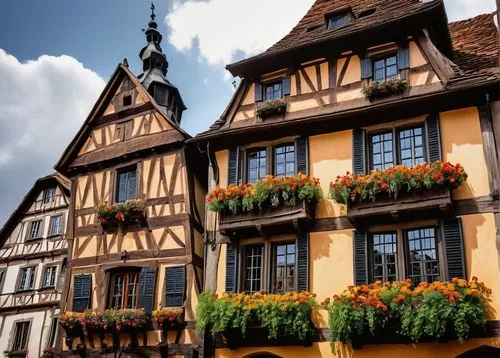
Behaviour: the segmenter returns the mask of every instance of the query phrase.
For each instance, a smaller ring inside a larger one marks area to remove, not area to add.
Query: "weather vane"
[[[156,16],[154,10],[155,10],[155,6],[153,2],[151,2],[151,8],[150,6],[151,12],[151,17],[152,21],[155,21]]]

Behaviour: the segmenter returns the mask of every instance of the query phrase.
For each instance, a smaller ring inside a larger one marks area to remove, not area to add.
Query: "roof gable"
[[[80,166],[78,160],[82,155],[93,154],[91,161],[110,159],[110,155],[98,155],[103,146],[109,146],[123,142],[124,133],[119,132],[126,129],[128,134],[140,136],[161,131],[169,132],[169,136],[163,138],[156,138],[155,145],[167,145],[169,137],[177,143],[191,137],[166,115],[161,108],[126,66],[119,64],[81,128],[68,146],[55,166],[57,170],[65,173],[69,166]],[[117,151],[115,157],[143,149],[141,145],[136,145]],[[132,124],[124,129],[117,125],[123,121],[131,120]],[[130,106],[124,106],[125,96],[130,96]],[[149,111],[146,115],[135,118],[134,114]],[[110,125],[105,126],[106,122]]]

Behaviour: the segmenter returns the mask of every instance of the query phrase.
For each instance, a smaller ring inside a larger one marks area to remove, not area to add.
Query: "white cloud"
[[[86,68],[74,58],[67,56],[56,57],[44,55],[35,60],[22,63],[13,56],[0,49],[0,140],[0,193],[5,203],[0,212],[0,224],[12,208],[16,206],[28,187],[40,176],[48,174],[66,146],[75,135],[104,86],[104,81],[94,72]]]
[[[456,21],[465,19],[473,17],[482,14],[492,12],[496,10],[496,4],[495,0],[445,0],[445,4],[449,21]]]
[[[196,42],[198,44],[201,57],[210,64],[221,66],[231,62],[235,53],[240,50],[247,56],[261,52],[286,35],[312,5],[313,0],[216,0],[202,1],[190,0],[182,2],[176,1],[171,13],[164,18],[170,29],[168,39],[179,51],[191,50]]]
[[[176,0],[171,13],[165,17],[165,21],[171,30],[168,39],[172,45],[181,51],[191,50],[196,45],[199,49],[201,60],[217,66],[223,66],[233,61],[235,53],[242,51],[246,57],[262,52],[286,35],[308,10],[315,0],[210,0],[206,1],[194,0]],[[455,21],[472,17],[479,14],[494,11],[496,7],[495,0],[445,0],[449,21]]]

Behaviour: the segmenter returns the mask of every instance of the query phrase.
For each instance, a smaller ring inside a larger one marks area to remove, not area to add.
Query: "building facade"
[[[61,296],[64,286],[67,263],[67,252],[66,229],[68,207],[70,200],[69,181],[57,173],[37,180],[0,232],[0,346],[3,351],[14,352],[27,351],[27,357],[34,358],[40,357],[45,349],[55,347],[58,328],[57,320],[60,306]]]
[[[183,321],[175,332],[162,332],[162,328],[149,321],[132,334],[128,329],[121,333],[117,328],[93,336],[88,329],[73,337],[67,332],[60,342],[63,355],[70,356],[85,347],[88,353],[98,355],[126,351],[128,355],[159,356],[158,343],[169,342],[168,353],[182,356],[196,354],[197,340],[193,325],[197,296],[202,288],[204,200],[206,193],[206,172],[204,159],[194,161],[194,154],[184,145],[189,135],[180,128],[182,113],[186,108],[178,90],[167,78],[168,61],[160,46],[162,35],[158,32],[154,12],[146,33],[147,44],[140,52],[144,72],[136,77],[128,68],[126,61],[118,66],[84,124],[55,167],[69,177],[74,194],[70,206],[68,235],[69,251],[69,270],[62,308],[64,312],[96,312],[100,314],[119,311],[142,310],[149,316],[156,310],[167,307],[183,309]],[[134,218],[127,219],[127,209],[123,205],[133,208]],[[120,218],[114,208],[121,211]]]
[[[206,247],[205,288],[221,295],[225,292],[292,291],[307,290],[316,294],[319,301],[342,292],[350,285],[368,284],[380,279],[386,281],[411,279],[415,282],[478,277],[492,290],[490,315],[486,331],[465,342],[402,344],[392,341],[367,342],[360,350],[347,343],[335,352],[330,348],[326,311],[320,310],[313,320],[315,332],[312,345],[281,343],[248,335],[235,347],[219,336],[205,345],[204,355],[219,357],[322,357],[422,356],[454,357],[482,346],[500,347],[499,329],[500,287],[499,244],[500,240],[498,142],[500,126],[499,97],[499,40],[493,14],[482,15],[469,20],[448,24],[443,1],[317,0],[299,23],[281,40],[263,53],[227,66],[232,74],[241,78],[240,85],[224,113],[209,129],[192,140],[206,149],[210,160],[209,189],[242,183],[252,183],[269,175],[279,176],[306,173],[320,180],[324,196],[312,214],[300,206],[291,211],[236,218],[212,213],[207,214],[207,239],[213,244]],[[411,166],[436,161],[461,163],[468,174],[468,181],[443,197],[400,198],[387,205],[343,205],[329,198],[329,183],[350,172],[361,175],[399,165]],[[379,89],[377,83],[403,83],[402,88]],[[270,102],[282,107],[270,114],[262,110]]]

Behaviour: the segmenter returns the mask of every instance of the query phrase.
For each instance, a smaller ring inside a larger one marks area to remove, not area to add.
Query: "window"
[[[264,178],[267,174],[267,163],[266,156],[267,158],[267,153],[266,149],[258,149],[260,150],[248,151],[248,183],[254,183],[258,180]]]
[[[32,221],[29,226],[28,235],[28,239],[35,239],[41,237],[42,233],[41,231],[42,224],[42,220],[38,220],[36,221]]]
[[[49,266],[51,267],[46,267],[44,271],[43,284],[42,288],[43,287],[54,287],[55,285],[56,274],[57,270],[57,266]]]
[[[397,233],[383,233],[381,234],[373,234],[372,237],[373,280],[392,281],[397,280]]]
[[[131,95],[127,95],[123,97],[123,107],[126,107],[131,105],[132,103],[132,97]]]
[[[424,228],[413,228],[396,232],[371,233],[369,237],[369,244],[371,251],[371,255],[369,259],[371,270],[370,269],[371,282],[379,280],[388,282],[409,278],[416,284],[424,281],[430,283],[440,278],[440,266],[438,252],[438,242],[436,234],[436,230],[433,226]]]
[[[52,202],[54,200],[55,194],[55,188],[50,188],[43,191],[43,204],[47,204]]]
[[[53,236],[60,235],[62,232],[62,226],[63,224],[62,219],[62,215],[59,215],[51,217],[49,231],[49,236]]]
[[[137,308],[139,288],[139,272],[128,272],[126,273],[116,273],[111,276],[111,287],[110,308],[115,309],[133,309]]]
[[[132,171],[131,169],[120,171],[118,173],[117,194],[117,198],[116,202],[124,202],[127,200],[136,198],[137,194],[137,177],[136,171],[135,167]]]
[[[397,55],[391,56],[374,60],[373,67],[374,65],[374,81],[382,81],[398,76],[398,72]]]
[[[55,317],[53,318],[52,319],[51,327],[50,331],[48,343],[48,347],[55,347],[56,335],[57,331],[58,321],[57,317]]]
[[[0,293],[1,293],[3,286],[4,281],[6,273],[6,269],[4,268],[2,269],[0,269]]]
[[[244,288],[245,292],[252,293],[260,291],[261,289],[262,268],[263,262],[263,246],[259,245],[257,246],[249,246],[245,248],[245,263],[244,272],[245,276],[244,281]]]
[[[22,268],[20,268],[18,290],[21,291],[29,290],[33,289],[35,272],[36,266]]]
[[[402,164],[412,168],[415,165],[423,163],[427,160],[424,145],[424,129],[422,125],[421,127],[406,128],[398,131],[394,130],[382,133],[378,133],[370,136],[371,164],[371,168],[377,170],[383,170],[388,168],[397,164]]]
[[[13,342],[11,351],[20,351],[24,349],[27,349],[28,345],[29,331],[30,327],[30,323],[29,321],[26,321],[22,322],[17,322],[15,325],[15,330]]]
[[[436,231],[434,228],[427,228],[423,229],[407,230],[406,235],[408,250],[408,277],[417,284],[422,281],[431,283],[435,280],[439,279],[439,268],[437,252]]]
[[[337,29],[344,26],[348,24],[349,20],[349,18],[347,14],[339,14],[341,15],[336,15],[331,17],[329,20],[329,27],[332,29]]]
[[[270,100],[281,99],[283,96],[282,86],[282,82],[279,82],[271,84],[265,85],[264,90],[264,99],[266,100]]]
[[[295,161],[295,147],[293,143],[279,146],[274,149],[275,154],[274,159],[275,161],[274,172],[276,176],[293,176],[296,174]]]
[[[274,257],[275,261],[275,268],[273,278],[274,282],[273,287],[273,292],[281,293],[293,291],[295,286],[295,255],[296,247],[295,243],[288,243],[286,244],[277,244],[275,248],[275,253]]]
[[[185,280],[186,274],[186,266],[177,266],[175,267],[170,267],[166,268],[166,276],[165,299],[165,305],[168,307],[178,307],[183,306],[185,297],[186,284]]]

